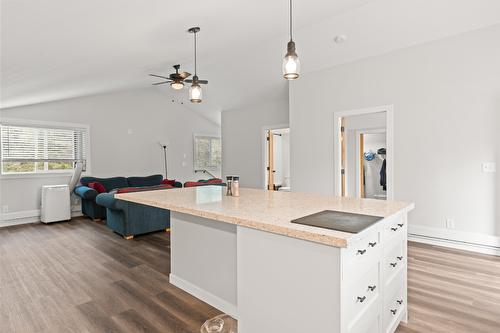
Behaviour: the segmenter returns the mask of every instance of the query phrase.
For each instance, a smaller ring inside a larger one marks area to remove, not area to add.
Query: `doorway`
[[[385,128],[379,128],[377,129],[365,129],[356,131],[356,153],[357,157],[356,162],[356,184],[357,188],[355,197],[376,199],[383,200],[387,200],[386,167],[386,163],[387,137]]]
[[[264,181],[265,189],[277,191],[290,191],[290,130],[287,126],[286,128],[265,129],[264,169],[265,179]]]
[[[393,119],[392,105],[370,108],[343,111],[334,113],[334,145],[335,181],[334,186],[336,195],[341,196],[385,200],[393,198]]]

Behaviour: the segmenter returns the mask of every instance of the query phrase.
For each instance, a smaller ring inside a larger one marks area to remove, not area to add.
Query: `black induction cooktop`
[[[317,213],[296,219],[291,221],[293,223],[306,225],[352,233],[358,233],[375,223],[383,219],[383,217],[377,216],[360,214],[343,212],[331,210],[325,210]]]

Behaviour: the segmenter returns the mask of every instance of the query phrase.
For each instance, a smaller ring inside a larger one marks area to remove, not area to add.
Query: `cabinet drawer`
[[[386,250],[384,248],[384,253],[382,263],[382,270],[381,268],[382,276],[382,280],[386,285],[392,283],[392,281],[398,273],[402,271],[403,267],[406,267],[406,261],[404,243],[400,242],[394,245],[393,247]]]
[[[396,294],[391,298],[386,301],[383,308],[383,332],[393,332],[395,328],[399,323],[403,317],[404,313],[406,309],[406,301],[404,297],[404,291],[401,287]]]
[[[373,308],[373,304],[381,301],[380,293],[381,289],[379,284],[380,266],[379,262],[373,264],[371,268],[358,278],[355,283],[350,284],[346,284],[346,288],[344,288],[342,307],[344,314],[342,316],[350,329],[359,319],[367,314],[368,309]],[[376,307],[374,311],[379,312]]]
[[[400,240],[406,239],[407,233],[407,224],[404,220],[402,214],[398,214],[389,218],[384,224],[382,230],[381,240],[383,241],[385,246],[389,246],[390,248],[392,242],[396,241],[396,239]]]
[[[380,235],[380,231],[376,230],[349,245],[347,249],[343,249],[342,255],[343,277],[351,281],[352,277],[362,275],[367,270],[376,262],[380,261],[381,252]]]
[[[378,309],[377,304],[373,304],[371,309],[369,309],[365,315],[357,320],[348,331],[350,333],[376,333],[380,332],[380,328],[382,324],[382,319]]]

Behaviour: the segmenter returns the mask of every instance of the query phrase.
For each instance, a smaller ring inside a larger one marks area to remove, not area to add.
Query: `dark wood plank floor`
[[[132,332],[197,333],[201,325],[206,319],[217,315],[218,311],[168,283],[169,263],[169,234],[160,232],[125,241],[102,225],[80,217],[71,222],[48,225],[34,224],[0,229],[0,332]],[[412,243],[409,248],[409,298],[410,320],[408,325],[400,325],[398,333],[457,332],[500,332],[500,258]]]
[[[81,218],[68,223],[61,223],[48,225],[36,224],[0,229],[0,332],[137,332],[190,333],[197,332],[205,320],[221,313],[220,312],[168,283],[170,261],[169,234],[161,232],[143,236],[127,241],[112,232],[103,225]]]

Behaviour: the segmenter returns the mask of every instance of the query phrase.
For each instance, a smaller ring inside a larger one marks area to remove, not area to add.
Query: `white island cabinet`
[[[118,199],[169,209],[171,213],[171,283],[237,319],[239,333],[361,333],[394,332],[401,321],[407,320],[407,213],[413,208],[413,204],[365,199],[344,198],[291,192],[278,192],[250,189],[240,189],[240,197],[225,197],[225,187],[206,186],[202,187],[131,193],[117,195]],[[291,223],[293,219],[328,210],[378,216],[383,218],[357,234]]]

